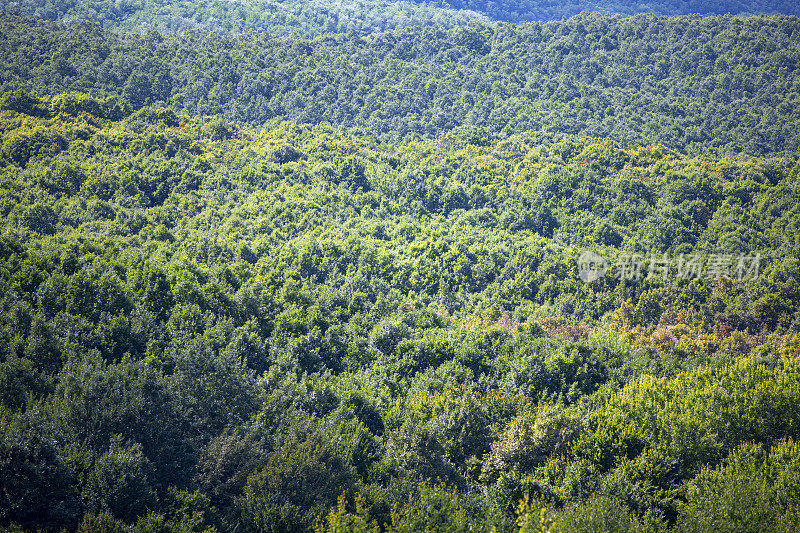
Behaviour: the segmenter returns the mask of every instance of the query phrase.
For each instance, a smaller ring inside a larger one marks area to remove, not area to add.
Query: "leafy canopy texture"
[[[795,530],[798,524],[800,401],[800,201],[798,156],[790,151],[763,156],[688,155],[661,145],[633,145],[545,129],[508,136],[472,128],[388,143],[369,131],[283,123],[258,129],[220,116],[193,116],[120,98],[71,93],[40,97],[17,89],[0,97],[0,510],[2,527],[48,531],[730,531]],[[729,256],[727,270],[718,274],[650,276],[605,275],[587,283],[578,277],[579,257],[588,249],[618,265],[621,257]],[[199,57],[208,43],[230,42],[235,52],[246,43],[189,35],[152,41],[161,50],[195,39]],[[108,43],[107,58],[137,40],[144,51],[151,36],[119,37],[77,25]],[[32,47],[66,30],[55,25],[32,26]],[[759,258],[758,272],[736,276],[738,257]],[[104,62],[98,60],[62,79],[76,84]],[[598,20],[617,25],[674,23],[662,19]],[[735,24],[789,25],[781,19],[745,19]],[[375,46],[375,41],[343,40],[335,46]],[[688,18],[689,28],[712,22]]]
[[[626,146],[659,144],[688,153],[771,155],[798,148],[797,124],[800,105],[800,19],[793,17],[662,17],[639,15],[629,18],[588,13],[562,21],[516,25],[471,24],[447,29],[417,26],[363,36],[356,34],[327,34],[315,39],[277,38],[251,32],[237,36],[197,31],[165,35],[154,33],[113,34],[88,23],[59,24],[7,15],[0,18],[0,90],[7,91],[22,89],[40,95],[76,91],[124,100],[136,110],[144,106],[167,106],[190,115],[216,115],[258,128],[283,121],[363,128],[380,140],[396,142],[413,138],[434,139],[447,131],[471,136],[478,144],[529,131],[610,138]],[[247,3],[225,2],[233,7]]]

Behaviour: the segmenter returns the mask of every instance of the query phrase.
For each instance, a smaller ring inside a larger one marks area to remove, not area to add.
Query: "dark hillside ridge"
[[[335,2],[296,0],[91,0],[79,2],[75,0],[0,0],[0,9],[8,12],[39,17],[45,20],[66,22],[87,21],[96,23],[107,29],[122,31],[139,31],[154,29],[165,32],[183,32],[189,30],[212,31],[223,33],[265,32],[278,36],[298,35],[312,37],[327,33],[353,32],[362,35],[420,25],[447,29],[475,22],[522,22],[560,20],[585,12],[611,13],[620,15],[653,14],[663,16],[700,15],[800,15],[800,4],[792,0],[720,1],[710,2],[703,0],[647,0],[639,2],[620,0],[575,0],[571,2],[557,2],[553,0],[490,1],[482,0],[427,1],[409,0],[340,0]]]
[[[627,16],[645,13],[667,16],[673,16],[699,14],[704,15],[732,15],[781,14],[800,15],[800,4],[790,0],[723,1],[713,2],[702,0],[681,1],[677,0],[648,1],[598,0],[564,2],[551,0],[524,0],[520,1],[506,0],[495,1],[477,0],[455,0],[446,2],[442,1],[418,2],[422,4],[431,4],[437,6],[447,6],[454,9],[471,10],[487,15],[493,20],[511,22],[545,21],[571,17],[582,12],[590,12],[613,13]]]
[[[155,33],[119,35],[85,23],[70,26],[11,16],[0,17],[0,90],[22,89],[41,95],[73,90],[125,99],[135,110],[147,105],[166,106],[191,114],[218,115],[253,126],[281,120],[367,129],[382,140],[399,140],[409,135],[432,139],[444,132],[470,130],[488,142],[492,136],[537,131],[613,138],[624,145],[657,143],[689,153],[706,150],[763,155],[798,149],[800,109],[800,18],[787,16],[738,18],[729,16],[669,18],[641,15],[630,18],[585,14],[564,21],[518,25],[474,25],[446,30],[415,27],[362,37],[355,34],[326,35],[313,40],[277,39],[264,34],[228,36],[190,31],[181,35]]]

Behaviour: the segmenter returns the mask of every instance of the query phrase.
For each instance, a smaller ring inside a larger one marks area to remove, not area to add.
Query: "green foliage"
[[[95,460],[92,468],[87,474],[82,495],[87,511],[98,513],[107,513],[130,523],[156,505],[155,496],[149,482],[147,472],[151,468],[143,454],[139,445],[124,447],[118,436],[111,440],[110,449]]]
[[[543,506],[540,511],[530,504],[522,507],[518,521],[520,525],[520,533],[544,531],[563,532],[628,532],[635,533],[666,531],[665,525],[654,519],[641,519],[633,515],[617,502],[611,499],[600,497],[596,497],[583,504],[571,504],[555,511]]]
[[[240,33],[255,30],[280,35],[298,34],[312,36],[329,33],[353,33],[362,34],[425,25],[441,28],[459,28],[458,43],[466,49],[479,51],[485,45],[484,36],[467,25],[477,22],[499,21],[518,22],[541,20],[558,20],[585,12],[619,13],[626,16],[641,13],[653,13],[661,15],[724,14],[743,15],[755,13],[776,14],[798,14],[797,5],[785,0],[761,0],[753,2],[730,0],[715,2],[660,0],[633,3],[616,0],[584,0],[571,3],[555,3],[544,0],[502,1],[466,0],[423,2],[416,0],[393,2],[382,0],[357,1],[351,0],[335,4],[292,0],[279,0],[271,4],[253,3],[230,4],[219,0],[162,3],[151,1],[117,3],[101,0],[88,4],[24,0],[4,7],[8,12],[29,14],[48,20],[88,20],[113,30],[134,31],[157,29],[161,31],[180,32],[191,30]],[[69,73],[72,66],[58,55],[54,61],[62,72]],[[305,55],[309,52],[303,45],[292,48],[294,54]],[[611,38],[600,43],[606,48],[613,46]]]
[[[29,149],[25,163],[4,154],[0,169],[0,417],[0,527],[50,530],[231,531],[403,531],[630,530],[766,528],[769,522],[792,530],[799,399],[800,307],[795,155],[723,157],[679,154],[662,146],[624,146],[608,140],[547,133],[444,135],[385,144],[368,132],[284,123],[255,130],[226,118],[181,115],[168,108],[145,107],[131,114],[108,115],[105,101],[74,94],[39,98],[8,92],[0,120],[0,141],[63,138],[57,150]],[[656,278],[579,280],[577,262],[589,248],[615,262],[622,255],[761,254],[759,276],[663,280]],[[493,45],[480,32],[457,37],[474,50]]]
[[[517,2],[500,1],[494,2],[479,0],[457,0],[447,2],[437,1],[433,5],[443,5],[458,9],[474,10],[486,14],[492,19],[513,22],[536,20],[556,20],[583,12],[608,12],[629,15],[640,13],[653,13],[661,15],[709,14],[780,13],[796,14],[796,7],[786,2],[777,1],[741,2],[736,1],[716,2],[703,2],[692,0],[686,2],[664,1],[648,1],[635,4],[621,1],[607,0],[567,3],[556,3],[539,0],[525,0]]]
[[[352,491],[352,474],[318,433],[313,431],[305,435],[294,434],[268,457],[265,468],[250,477],[241,500],[243,527],[248,531],[286,532],[311,529],[316,521],[323,516],[325,511],[335,504],[340,493]]]
[[[124,523],[116,519],[111,515],[107,513],[103,513],[98,515],[87,513],[77,530],[81,533],[123,533],[129,530]]]
[[[0,447],[0,466],[3,470],[3,491],[0,500],[0,518],[3,524],[15,523],[25,528],[41,527],[55,531],[63,527],[74,527],[81,517],[81,505],[71,485],[75,482],[74,475],[65,465],[52,438],[52,431],[42,413],[29,411],[23,414],[12,414],[4,411],[1,418]]]
[[[148,106],[169,106],[184,113],[222,116],[205,127],[211,140],[240,136],[230,121],[258,126],[283,120],[361,128],[384,140],[435,138],[447,132],[476,147],[510,134],[534,131],[546,137],[568,134],[611,138],[625,146],[654,143],[687,152],[768,155],[797,149],[798,87],[797,17],[658,17],[643,14],[626,18],[587,12],[561,21],[574,7],[547,7],[557,21],[519,25],[460,24],[465,19],[482,18],[446,10],[436,17],[449,29],[426,25],[427,19],[392,15],[403,6],[375,5],[380,22],[341,14],[342,6],[325,4],[324,13],[312,15],[314,4],[294,2],[257,15],[243,15],[240,10],[261,9],[262,3],[225,2],[206,19],[203,6],[190,5],[191,14],[177,15],[185,7],[157,7],[156,18],[166,15],[175,34],[108,32],[68,15],[69,24],[50,23],[6,14],[0,21],[0,84],[6,108],[39,116],[65,114],[84,117],[87,127],[96,127],[101,119],[117,120],[131,111]],[[84,135],[85,128],[66,132],[34,133],[6,138],[1,153],[19,166],[63,147],[62,135]],[[467,207],[471,182],[460,188],[439,176],[421,174],[415,187],[428,189],[426,209],[447,213]],[[676,190],[671,216],[654,222],[652,238],[687,240],[673,225],[691,214],[701,218],[711,191],[698,187],[693,199]],[[537,195],[520,198],[512,211],[521,218],[511,223],[547,236],[554,228],[550,210]],[[326,33],[312,40],[248,31],[239,36],[204,30],[182,31],[195,26],[215,30],[221,25],[269,26],[271,17],[297,20],[298,33]],[[657,11],[664,13],[798,11],[792,3],[757,10],[751,3],[709,9],[706,2],[691,2]],[[588,173],[625,165],[618,152],[605,155],[588,150],[579,158]],[[614,246],[625,237],[614,224],[597,227],[597,241]],[[290,141],[274,147],[276,163],[283,164],[299,157]],[[71,94],[38,99],[22,95],[20,88],[39,95],[92,90],[104,98]],[[565,147],[544,156],[554,163],[579,155]],[[612,2],[613,13],[624,4],[626,13],[657,5]],[[516,11],[508,3],[492,2],[489,11]],[[154,10],[145,4],[134,12],[147,17]],[[641,176],[630,175],[634,191]],[[405,8],[438,10],[404,3]],[[363,36],[374,29],[391,31]]]
[[[790,439],[774,442],[770,448],[761,443],[746,443],[732,452],[724,464],[714,468],[706,468],[695,478],[689,482],[686,489],[687,503],[681,510],[679,520],[680,528],[687,531],[762,531],[766,529],[774,531],[791,531],[797,529],[800,518],[795,505],[800,487],[798,472],[799,450],[794,441]]]

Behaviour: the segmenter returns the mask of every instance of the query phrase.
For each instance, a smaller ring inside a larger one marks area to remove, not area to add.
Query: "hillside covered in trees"
[[[750,532],[800,530],[800,20],[796,1],[504,1],[276,0],[0,0],[0,531],[79,533]]]
[[[555,132],[530,132],[488,140],[472,131],[386,144],[370,133],[287,122],[259,130],[218,117],[194,117],[151,106],[132,112],[122,103],[73,93],[41,98],[17,91],[0,99],[0,473],[0,525],[30,530],[133,531],[486,531],[795,531],[800,524],[800,367],[800,201],[798,155],[746,156],[687,155],[660,145],[631,145]],[[698,274],[608,275],[587,283],[579,279],[579,256],[588,248],[618,264],[625,255],[708,258]],[[730,253],[727,270],[711,276],[711,257]],[[749,257],[747,275],[735,275],[735,257]]]
[[[585,12],[614,13],[627,16],[645,13],[668,16],[691,15],[732,15],[777,14],[800,15],[800,4],[791,0],[716,1],[700,0],[679,1],[671,0],[632,1],[628,0],[576,0],[572,2],[556,2],[552,0],[481,1],[401,0],[340,0],[336,2],[285,0],[230,1],[226,0],[89,0],[80,2],[73,0],[0,0],[0,9],[9,13],[35,16],[46,20],[67,22],[90,21],[106,29],[121,31],[140,31],[152,29],[178,33],[188,30],[214,31],[220,33],[241,33],[255,30],[282,36],[298,35],[312,37],[327,33],[353,32],[363,35],[415,26],[432,26],[442,29],[457,27],[472,22],[524,22],[559,20]]]
[[[469,25],[446,30],[417,27],[370,35],[344,34],[326,35],[313,40],[274,38],[264,34],[232,36],[194,32],[179,35],[110,33],[88,24],[61,25],[7,15],[0,18],[0,90],[22,89],[40,95],[76,91],[126,100],[134,110],[148,105],[167,106],[190,115],[222,115],[225,119],[256,127],[282,121],[364,128],[383,141],[415,137],[433,139],[443,133],[473,131],[484,141],[530,131],[610,138],[624,145],[661,144],[681,152],[768,155],[797,150],[800,107],[800,20],[796,17],[688,17],[664,18],[642,15],[630,18],[589,14],[558,22],[517,25]]]
[[[690,0],[686,1],[667,0],[655,1],[606,0],[562,2],[551,0],[523,0],[519,1],[503,0],[498,1],[474,0],[455,0],[447,2],[440,0],[418,3],[429,4],[463,10],[470,10],[485,14],[493,20],[512,22],[522,22],[556,20],[586,12],[613,13],[629,16],[644,13],[667,16],[694,15],[724,15],[783,14],[800,15],[800,6],[793,2],[785,0],[721,1]]]
[[[17,1],[0,0],[0,8],[9,13],[35,16],[45,20],[71,22],[86,21],[95,23],[106,29],[125,31],[157,30],[167,32],[182,32],[188,30],[212,31],[220,33],[244,33],[252,31],[263,31],[278,36],[298,35],[312,37],[327,33],[355,32],[361,35],[412,26],[434,26],[445,29],[476,21],[489,22],[489,18],[477,12],[438,7],[408,0],[341,0],[336,2],[288,0],[260,0],[244,2],[234,2],[226,0],[185,0],[177,1],[149,0],[117,1],[104,0],[87,2],[27,0]]]

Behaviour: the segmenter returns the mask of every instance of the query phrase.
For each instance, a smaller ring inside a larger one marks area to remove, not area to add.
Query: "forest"
[[[493,20],[508,22],[522,22],[556,20],[573,16],[585,12],[614,13],[628,16],[643,13],[671,16],[698,14],[705,15],[718,15],[787,14],[796,15],[800,14],[800,7],[795,3],[784,0],[757,0],[748,2],[727,0],[719,1],[686,0],[682,1],[670,0],[633,2],[624,0],[610,0],[559,2],[551,0],[493,1],[471,0],[464,1],[456,0],[446,2],[439,0],[428,3],[439,6],[472,11],[484,14]],[[417,2],[424,5],[429,2]]]
[[[651,0],[636,2],[628,0],[575,0],[571,2],[556,2],[552,0],[481,1],[401,0],[340,0],[336,2],[297,0],[256,0],[245,2],[234,2],[227,0],[83,0],[0,0],[0,9],[8,13],[28,15],[52,21],[90,21],[106,29],[137,32],[150,29],[166,32],[183,32],[189,30],[234,34],[257,31],[279,36],[296,36],[315,37],[323,34],[352,32],[362,35],[417,26],[431,26],[443,29],[458,27],[471,22],[524,22],[560,20],[585,12],[614,13],[627,16],[645,13],[669,16],[701,14],[706,15],[800,15],[800,6],[794,0],[681,0]]]
[[[0,531],[14,533],[295,533],[796,532],[800,527],[800,23],[794,2],[391,2],[387,0],[216,2],[0,0]]]
[[[2,138],[0,300],[0,469],[3,473],[0,520],[20,530],[137,531],[632,531],[794,531],[800,524],[800,450],[795,442],[800,431],[800,201],[798,155],[714,157],[686,155],[658,144],[624,147],[612,140],[532,132],[490,141],[470,133],[384,144],[368,132],[292,123],[257,130],[217,117],[192,117],[152,106],[130,113],[119,102],[73,93],[44,97],[10,91],[0,101]],[[621,254],[761,254],[757,275],[632,277],[605,276],[586,284],[578,278],[578,255],[587,248],[612,259]]]
[[[7,15],[0,18],[0,90],[21,90],[43,95],[76,92],[123,99],[135,110],[145,106],[166,106],[189,115],[215,115],[253,127],[284,121],[365,129],[384,141],[401,141],[407,138],[433,139],[444,132],[485,131],[485,141],[531,131],[611,138],[625,146],[653,143],[692,153],[769,155],[798,148],[800,108],[800,20],[796,17],[658,17],[643,15],[627,18],[587,14],[560,22],[496,26],[470,24],[449,30],[416,27],[362,37],[356,34],[331,34],[312,40],[273,37],[254,33],[236,37],[198,32],[178,34],[139,33],[119,35],[90,24],[63,25]]]

